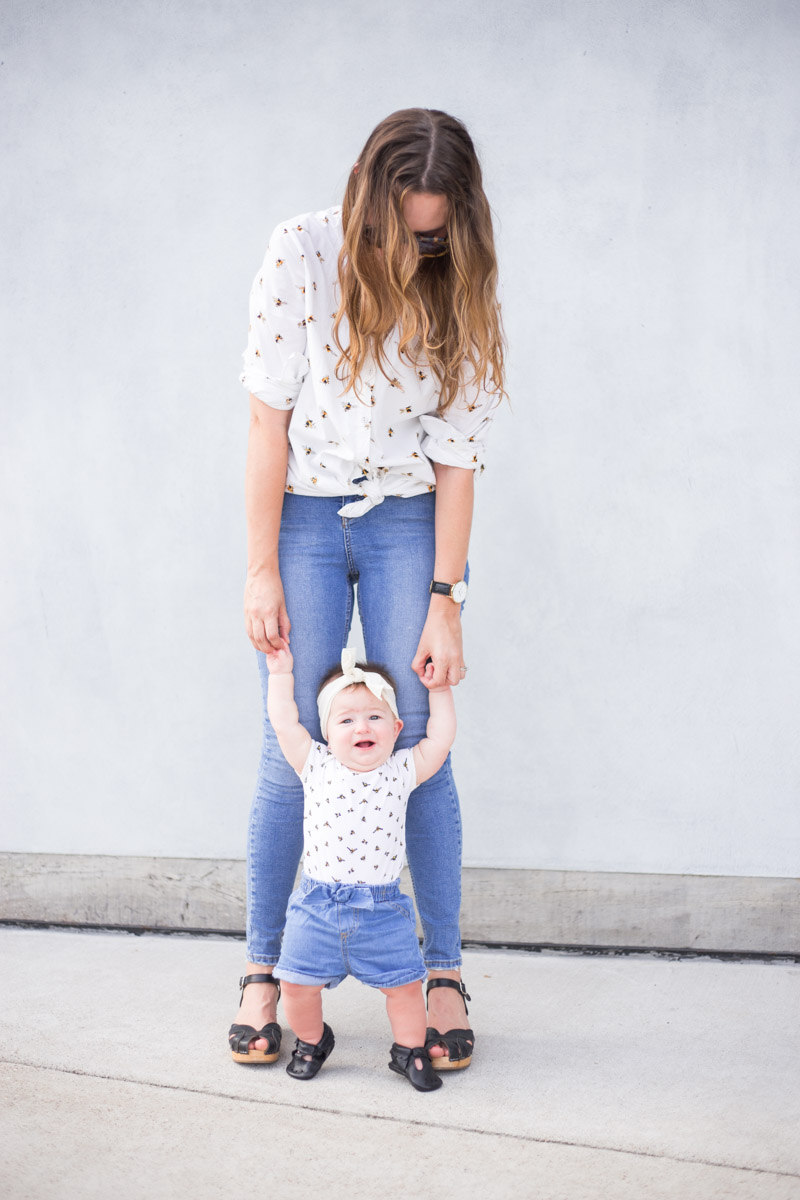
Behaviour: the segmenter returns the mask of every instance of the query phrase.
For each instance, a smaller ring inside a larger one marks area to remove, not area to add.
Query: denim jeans
[[[386,666],[397,682],[398,708],[404,723],[396,748],[409,748],[424,737],[428,718],[428,693],[410,667],[427,614],[434,561],[434,496],[431,492],[412,498],[391,497],[354,520],[337,514],[347,499],[285,494],[279,542],[280,569],[290,621],[296,697],[301,723],[316,740],[322,740],[316,703],[317,686],[328,669],[337,665],[352,624],[355,582],[367,657]],[[257,653],[264,701],[264,738],[258,779],[251,814],[248,848],[248,961],[265,965],[277,964],[286,910],[302,851],[303,788],[298,776],[285,760],[266,714],[268,672],[264,653]],[[407,856],[424,937],[423,955],[427,968],[446,969],[461,966],[460,935],[461,818],[449,757],[437,774],[410,794],[406,827]]]

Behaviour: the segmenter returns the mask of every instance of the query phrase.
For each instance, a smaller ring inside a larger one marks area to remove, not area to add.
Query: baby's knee
[[[324,986],[323,984],[305,985],[287,981],[281,981],[282,994],[290,999],[300,999],[320,994]]]
[[[406,999],[411,999],[415,998],[417,994],[421,994],[422,988],[421,981],[413,981],[412,983],[391,988],[381,988],[380,990],[387,998]]]

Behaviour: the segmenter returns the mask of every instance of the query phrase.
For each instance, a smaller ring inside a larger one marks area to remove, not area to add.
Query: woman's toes
[[[446,1051],[441,1045],[430,1046],[429,1051],[431,1058],[445,1057]]]

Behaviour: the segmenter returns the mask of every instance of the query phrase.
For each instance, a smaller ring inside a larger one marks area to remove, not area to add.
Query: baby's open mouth
[[[363,740],[356,743],[356,748],[365,749],[371,748],[375,743],[371,740]]]

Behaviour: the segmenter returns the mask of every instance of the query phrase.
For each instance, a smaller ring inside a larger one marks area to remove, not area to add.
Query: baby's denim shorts
[[[399,881],[381,885],[356,885],[322,882],[303,876],[298,887],[290,897],[280,957],[274,971],[276,977],[289,982],[333,988],[349,975],[374,988],[394,988],[425,978],[426,971],[416,933],[413,901],[399,889]]]

